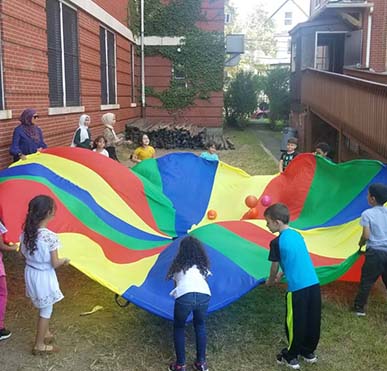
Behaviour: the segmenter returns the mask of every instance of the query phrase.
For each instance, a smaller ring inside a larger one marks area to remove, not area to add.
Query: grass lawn
[[[14,334],[9,340],[0,342],[0,371],[89,371],[154,371],[167,370],[168,363],[174,359],[172,339],[172,323],[154,316],[132,305],[122,309],[114,303],[113,293],[71,267],[66,267],[58,270],[58,277],[66,298],[55,306],[52,323],[61,352],[49,357],[35,357],[30,354],[35,331],[36,311],[24,296],[23,261],[18,255],[7,253],[5,257],[9,294],[6,324]],[[242,371],[270,371],[285,369],[275,363],[275,354],[287,344],[284,329],[284,286],[268,288],[261,285],[233,304],[210,315],[208,319],[208,363],[211,371],[237,370]],[[358,318],[349,311],[357,289],[357,284],[336,282],[322,288],[323,304],[321,338],[318,349],[319,363],[315,365],[301,365],[302,369],[327,371],[354,370],[385,370],[387,366],[386,332],[387,308],[384,288],[378,283],[371,294],[369,309],[365,318]],[[255,131],[250,129],[245,131],[226,130],[226,134],[234,141],[237,147],[236,151],[221,151],[220,156],[223,161],[242,168],[250,174],[274,174],[277,170],[276,164],[259,145]],[[187,362],[194,359],[194,335],[191,324],[187,330]],[[80,313],[90,310],[94,305],[102,305],[104,309],[90,316],[80,317]]]

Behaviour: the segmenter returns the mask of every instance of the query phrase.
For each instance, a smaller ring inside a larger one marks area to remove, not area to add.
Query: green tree
[[[290,69],[287,67],[283,67],[277,66],[267,71],[266,76],[263,80],[263,90],[264,94],[268,97],[270,110],[270,119],[272,124],[275,124],[277,120],[287,120],[290,110]]]
[[[245,127],[251,114],[254,112],[257,106],[257,82],[256,77],[250,72],[239,71],[234,79],[230,81],[224,95],[225,113],[226,123],[228,124],[237,126],[241,128]]]

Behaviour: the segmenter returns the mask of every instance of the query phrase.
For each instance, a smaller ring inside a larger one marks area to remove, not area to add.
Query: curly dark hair
[[[55,209],[55,204],[54,200],[50,197],[45,195],[40,195],[35,197],[29,202],[27,215],[23,227],[23,233],[24,231],[23,242],[26,247],[27,251],[32,255],[37,250],[36,243],[37,236],[40,223]]]
[[[187,236],[181,240],[178,252],[171,265],[167,274],[167,279],[172,279],[174,274],[183,271],[184,273],[193,266],[196,265],[200,272],[206,278],[209,272],[210,264],[208,257],[202,244],[197,238],[191,236]]]

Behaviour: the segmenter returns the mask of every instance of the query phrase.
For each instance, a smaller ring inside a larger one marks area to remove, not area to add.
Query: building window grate
[[[100,40],[101,74],[101,98],[102,104],[117,104],[116,83],[116,57],[115,38],[115,34],[103,27],[100,27]]]
[[[47,24],[48,56],[49,89],[50,107],[80,106],[79,64],[78,37],[78,23],[76,10],[57,0],[46,0]]]

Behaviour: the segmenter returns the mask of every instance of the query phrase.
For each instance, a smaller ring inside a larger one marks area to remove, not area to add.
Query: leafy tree
[[[268,70],[266,76],[263,81],[263,90],[264,94],[268,97],[269,101],[270,113],[270,119],[273,125],[278,120],[287,120],[290,110],[290,71],[289,67],[284,67],[278,66]]]
[[[257,82],[256,77],[250,72],[239,71],[233,80],[231,80],[226,91],[224,96],[225,112],[226,123],[237,126],[243,129],[247,123],[250,116],[256,110],[257,104]]]

